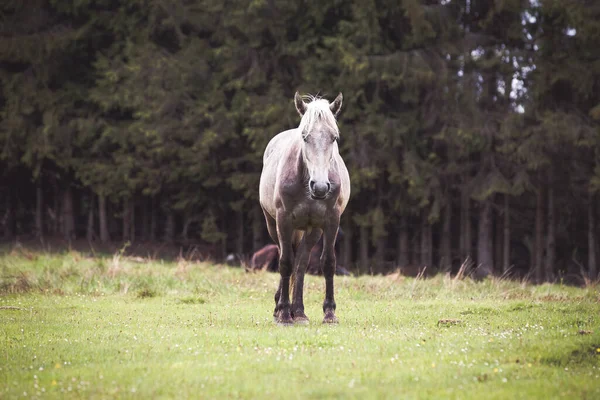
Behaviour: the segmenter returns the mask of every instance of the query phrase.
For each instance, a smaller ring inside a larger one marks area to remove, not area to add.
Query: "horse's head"
[[[318,200],[326,198],[331,189],[331,185],[329,181],[329,171],[334,149],[337,145],[339,134],[336,118],[342,106],[342,96],[341,92],[331,104],[325,99],[310,97],[311,102],[305,103],[301,96],[296,91],[295,100],[296,109],[302,117],[299,128],[303,141],[302,155],[308,174],[308,189],[311,197]]]

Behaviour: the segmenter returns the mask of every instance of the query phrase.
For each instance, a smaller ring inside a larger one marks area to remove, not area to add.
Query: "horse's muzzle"
[[[314,193],[310,193],[310,195],[311,199],[316,200],[323,200],[327,198],[327,192],[325,195],[321,196],[320,197],[315,195]]]
[[[310,194],[313,199],[317,200],[321,200],[325,199],[331,188],[331,184],[328,182],[318,182],[311,180],[309,183]]]

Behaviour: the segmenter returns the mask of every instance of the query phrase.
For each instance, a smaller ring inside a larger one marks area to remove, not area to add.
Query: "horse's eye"
[[[333,142],[338,142],[339,144],[339,137],[334,137],[333,140]]]
[[[308,142],[308,136],[303,136],[303,139],[305,143]]]

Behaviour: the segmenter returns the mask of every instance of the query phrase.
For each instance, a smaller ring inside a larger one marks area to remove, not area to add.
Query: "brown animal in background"
[[[265,246],[254,253],[251,260],[250,267],[251,270],[266,270],[272,272],[278,272],[278,265],[279,254],[277,245],[271,244]]]
[[[279,264],[279,252],[276,245],[271,244],[265,246],[254,253],[250,263],[250,270],[266,270],[270,272],[278,272]],[[322,275],[322,271],[320,268],[320,258],[323,248],[323,242],[321,238],[311,251],[310,258],[306,272],[312,275]],[[349,271],[342,266],[338,264],[336,266],[336,275],[341,275],[346,276],[351,275]],[[341,228],[338,232],[338,236],[337,240],[339,241],[342,235]]]

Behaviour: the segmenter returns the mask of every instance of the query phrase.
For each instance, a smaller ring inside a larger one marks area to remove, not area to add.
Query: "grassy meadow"
[[[306,278],[305,303],[310,325],[281,327],[272,322],[273,299],[279,276],[267,272],[247,273],[243,269],[183,260],[172,262],[115,255],[93,257],[74,252],[55,254],[14,250],[0,254],[0,399],[28,398],[93,399],[116,398],[251,398],[464,399],[596,399],[600,398],[600,287],[576,288],[557,284],[536,286],[494,278],[479,282],[439,275],[426,280],[397,276],[336,277],[337,325],[322,325],[323,278],[311,276]]]

